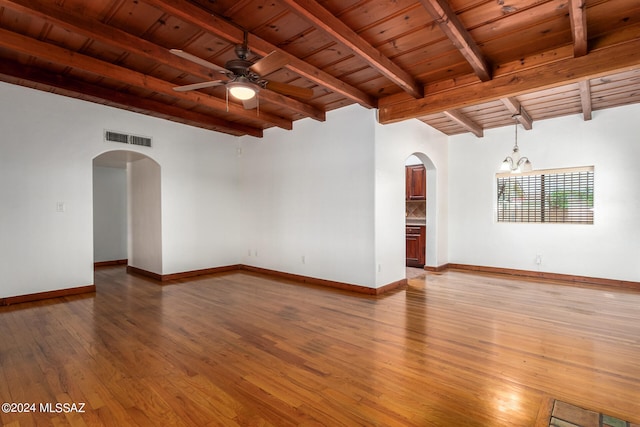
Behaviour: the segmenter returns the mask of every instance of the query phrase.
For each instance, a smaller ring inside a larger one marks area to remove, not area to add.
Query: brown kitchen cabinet
[[[414,165],[410,166],[406,166],[406,200],[426,200],[426,169],[424,165]]]
[[[423,268],[425,264],[426,234],[426,226],[406,226],[406,266]]]

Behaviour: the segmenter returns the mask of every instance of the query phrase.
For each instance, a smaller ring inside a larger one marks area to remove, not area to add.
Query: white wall
[[[449,213],[449,257],[451,263],[490,266],[623,280],[640,281],[640,224],[637,213],[640,209],[640,169],[637,162],[640,157],[640,120],[640,104],[595,112],[592,121],[585,121],[579,115],[536,122],[532,131],[519,130],[519,144],[521,153],[529,157],[536,169],[595,165],[594,196],[595,225],[547,224],[519,224],[497,223],[495,219],[495,173],[503,158],[510,153],[514,142],[514,127],[508,127],[486,131],[484,138],[478,139],[470,134],[450,137],[450,152],[449,178],[451,190]],[[537,254],[542,255],[542,263],[539,268],[534,262]]]
[[[51,290],[89,285],[93,283],[92,202],[92,158],[82,144],[91,136],[87,129],[79,128],[77,132],[70,132],[70,128],[81,122],[84,115],[79,103],[72,103],[50,94],[28,90],[7,84],[0,84],[0,127],[2,134],[0,146],[0,270],[3,276],[0,285],[0,297],[22,295]],[[57,209],[59,203],[63,204],[61,211]]]
[[[234,156],[236,138],[134,113],[0,82],[0,125],[3,135],[0,141],[0,193],[3,201],[0,205],[0,267],[3,277],[0,287],[0,297],[4,297],[84,286],[93,283],[93,211],[92,160],[101,153],[124,148],[142,153],[154,159],[162,168],[162,239],[163,274],[238,263],[239,249],[231,237],[238,231],[238,221],[234,220],[237,209],[237,163],[228,160]],[[104,128],[153,137],[154,148],[130,146],[102,141]],[[58,201],[64,203],[64,212],[57,212]]]
[[[184,129],[176,127],[162,133],[176,144],[161,151],[162,183],[162,198],[163,274],[169,274],[238,264],[240,260],[240,242],[238,238],[241,228],[239,214],[242,209],[239,203],[241,195],[238,186],[238,162],[236,156],[237,138],[201,129],[189,128],[190,133],[186,134]]]
[[[128,223],[130,231],[128,235],[128,265],[150,272],[161,275],[163,271],[163,249],[161,187],[161,168],[156,162],[148,158],[145,158],[127,163],[127,187]]]
[[[94,262],[122,260],[127,259],[128,255],[127,244],[127,178],[126,169],[113,167],[106,167],[94,166],[93,171],[93,210]]]
[[[382,126],[377,123],[374,111],[355,105],[328,114],[326,122],[303,120],[295,122],[294,131],[268,130],[263,139],[243,138],[241,161],[241,189],[244,197],[246,243],[242,263],[290,273],[370,287],[379,287],[405,278],[405,161],[412,153],[418,153],[429,166],[427,265],[438,266],[447,263],[447,200],[448,188],[446,136],[418,121]]]
[[[640,228],[637,223],[640,194],[635,185],[640,179],[637,166],[640,105],[597,112],[589,123],[576,116],[534,123],[534,131],[521,132],[521,148],[538,169],[595,164],[596,224],[592,226],[558,225],[496,224],[494,171],[513,145],[513,127],[487,131],[484,139],[463,135],[449,138],[417,121],[382,126],[375,122],[375,111],[353,106],[328,113],[326,123],[307,119],[295,122],[293,132],[269,128],[263,138],[236,138],[112,108],[11,85],[0,83],[0,196],[0,269],[3,273],[0,297],[82,286],[93,283],[93,216],[92,159],[103,153],[124,148],[121,144],[103,142],[104,128],[153,137],[154,148],[125,146],[150,158],[160,165],[162,247],[161,274],[167,274],[241,263],[286,272],[375,288],[404,278],[404,162],[414,152],[428,165],[427,265],[440,266],[447,262],[535,270],[535,254],[541,254],[543,271],[640,281]]]
[[[405,278],[405,161],[412,153],[418,153],[429,167],[427,265],[439,266],[447,262],[447,231],[448,185],[446,136],[418,121],[382,126],[377,123],[374,111],[355,105],[328,114],[326,122],[303,120],[295,122],[293,131],[270,129],[261,140],[248,137],[242,139],[241,171],[241,191],[245,198],[243,202],[245,242],[243,263],[273,270],[370,287],[379,287]]]
[[[406,240],[405,235],[405,162],[414,152],[427,168],[427,220],[426,265],[436,267],[448,263],[447,229],[449,185],[447,171],[448,154],[447,149],[447,136],[417,120],[410,120],[402,123],[386,125],[376,124],[376,153],[375,157],[376,177],[375,196],[376,200],[375,211],[376,266],[379,270],[375,279],[378,287],[405,277]]]
[[[244,214],[242,251],[244,264],[295,274],[364,286],[373,287],[375,280],[374,251],[374,112],[355,105],[327,114],[326,123],[307,119],[295,122],[293,131],[273,129],[266,131],[262,139],[247,137],[242,139],[241,167],[242,171],[241,191],[243,196],[241,210]]]

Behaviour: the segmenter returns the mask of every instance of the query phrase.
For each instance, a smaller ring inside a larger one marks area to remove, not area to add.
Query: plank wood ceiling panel
[[[460,118],[485,129],[513,124],[512,113],[500,100],[510,98],[520,103],[534,121],[571,114],[582,114],[583,100],[579,86],[590,88],[590,107],[595,110],[640,102],[640,3],[636,0],[578,0],[583,7],[571,8],[570,0],[274,0],[108,0],[51,2],[47,0],[0,0],[0,80],[235,135],[261,136],[268,127],[292,128],[292,122],[307,117],[323,121],[326,112],[355,103],[378,109],[381,124],[416,118],[449,135],[471,131],[460,124]],[[259,110],[247,108],[232,98],[227,106],[225,86],[182,92],[173,92],[172,87],[226,78],[221,72],[170,54],[170,49],[179,49],[221,67],[236,58],[235,49],[247,30],[250,61],[254,62],[277,50],[289,61],[282,68],[259,78],[292,86],[298,97],[260,88]],[[574,56],[574,45],[581,42],[571,22],[586,22],[586,50]],[[447,17],[430,14],[430,7],[443,8]],[[481,63],[488,64],[488,74],[476,74]],[[304,92],[295,88],[312,89],[311,97],[301,96]],[[317,12],[326,17],[314,23]],[[554,66],[554,75],[544,72]],[[571,74],[580,69],[579,79]]]

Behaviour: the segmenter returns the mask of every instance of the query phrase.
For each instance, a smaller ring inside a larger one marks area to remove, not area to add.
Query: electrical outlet
[[[302,254],[301,259],[302,264],[306,264],[306,259],[304,254],[303,256]]]
[[[539,255],[536,255],[535,261],[536,265],[541,265],[542,263],[542,256],[538,254]]]

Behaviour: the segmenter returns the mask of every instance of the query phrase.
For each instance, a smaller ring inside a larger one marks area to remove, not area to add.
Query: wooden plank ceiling
[[[294,121],[307,117],[322,121],[326,112],[355,103],[378,110],[381,124],[417,118],[448,135],[471,132],[480,137],[485,129],[513,124],[516,119],[529,130],[537,120],[579,113],[588,121],[596,110],[640,102],[640,1],[634,0],[130,0],[0,0],[0,80],[113,106],[229,134],[262,136],[263,130],[272,127],[291,129]],[[253,63],[275,51],[283,61],[273,70],[259,71],[263,86],[254,105],[244,105],[227,94],[227,85],[234,77],[219,71],[236,57],[235,48],[246,36],[250,52],[247,59]],[[219,86],[179,92],[173,87],[222,79]],[[193,56],[172,54],[171,49],[179,49]],[[310,89],[309,97],[302,88]]]

